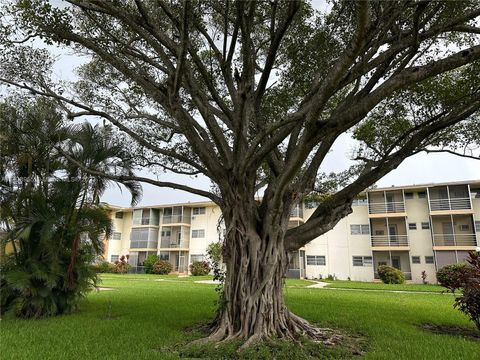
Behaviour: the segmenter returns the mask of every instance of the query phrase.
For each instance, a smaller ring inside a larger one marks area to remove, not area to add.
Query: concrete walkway
[[[200,280],[198,281],[194,281],[194,283],[205,284],[213,284],[217,285],[222,283],[221,282],[217,280]]]
[[[317,282],[311,285],[306,286],[306,288],[323,288],[329,285],[329,283],[321,282]]]

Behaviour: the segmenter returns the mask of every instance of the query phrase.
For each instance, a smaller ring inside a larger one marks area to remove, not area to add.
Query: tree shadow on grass
[[[443,335],[458,336],[462,337],[467,340],[476,341],[480,342],[480,331],[467,327],[456,326],[452,325],[440,325],[424,323],[426,324],[420,324],[419,328],[425,331],[431,332],[431,333]]]

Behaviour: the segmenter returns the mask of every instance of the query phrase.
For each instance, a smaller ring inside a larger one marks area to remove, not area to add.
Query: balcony
[[[182,239],[178,240],[177,238],[171,237],[161,237],[161,244],[160,248],[163,249],[184,249],[189,248],[189,239]]]
[[[400,213],[404,213],[405,211],[405,205],[403,201],[401,202],[390,202],[384,203],[386,202],[369,203],[369,214],[379,214]]]
[[[430,199],[430,212],[438,211],[472,210],[471,203],[470,198],[466,197],[467,198],[452,198],[434,199]]]
[[[407,235],[372,235],[371,237],[371,241],[372,247],[407,247],[409,246],[409,242],[408,237]]]
[[[473,248],[477,246],[476,235],[474,234],[433,234],[433,241],[435,247],[464,247]]]
[[[170,224],[179,223],[186,224],[190,224],[191,218],[190,216],[180,215],[164,215],[162,218],[162,224]]]

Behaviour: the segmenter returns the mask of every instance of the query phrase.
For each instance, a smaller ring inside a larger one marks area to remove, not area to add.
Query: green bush
[[[126,274],[131,268],[131,266],[128,262],[129,255],[125,256],[122,255],[119,260],[114,263],[115,273],[122,274]]]
[[[95,271],[98,273],[116,273],[114,264],[111,263],[107,261],[104,261],[94,266]]]
[[[393,267],[385,265],[380,265],[382,266],[379,266],[377,271],[379,276],[383,283],[390,284],[403,284],[405,281],[405,277],[403,273],[399,270]]]
[[[150,255],[144,260],[143,266],[144,264],[145,273],[148,274],[152,274],[153,272],[153,268],[154,264],[158,261],[158,255],[154,254]]]
[[[461,283],[462,273],[466,266],[463,262],[459,264],[453,264],[445,266],[439,269],[436,274],[438,283],[452,292],[462,287]]]
[[[206,261],[194,261],[190,266],[190,273],[194,276],[201,276],[208,275],[210,272],[210,266],[208,262]]]
[[[155,263],[152,270],[154,274],[165,275],[170,273],[173,269],[173,268],[170,262],[165,260],[159,260],[155,262]]]

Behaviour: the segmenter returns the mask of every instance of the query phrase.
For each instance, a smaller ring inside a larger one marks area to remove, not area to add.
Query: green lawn
[[[370,282],[348,281],[342,281],[340,280],[332,281],[324,280],[330,283],[327,287],[332,288],[358,289],[367,290],[386,290],[403,291],[426,292],[432,292],[441,293],[446,289],[438,285],[430,284],[425,285],[419,284],[386,284],[379,282]]]
[[[3,318],[0,323],[0,356],[2,360],[17,359],[176,359],[175,354],[162,353],[161,349],[183,341],[185,336],[181,329],[213,317],[214,310],[215,285],[195,284],[192,278],[177,278],[172,276],[136,275],[104,275],[102,287],[110,287],[115,290],[92,293],[82,304],[80,311],[75,314],[42,320],[31,321]],[[417,328],[422,323],[459,326],[475,329],[462,314],[452,308],[453,297],[434,294],[398,293],[367,291],[345,291],[301,288],[309,283],[287,280],[285,291],[288,304],[292,311],[322,326],[340,329],[365,336],[369,344],[364,359],[479,359],[480,341],[468,340],[458,336],[432,334]]]

